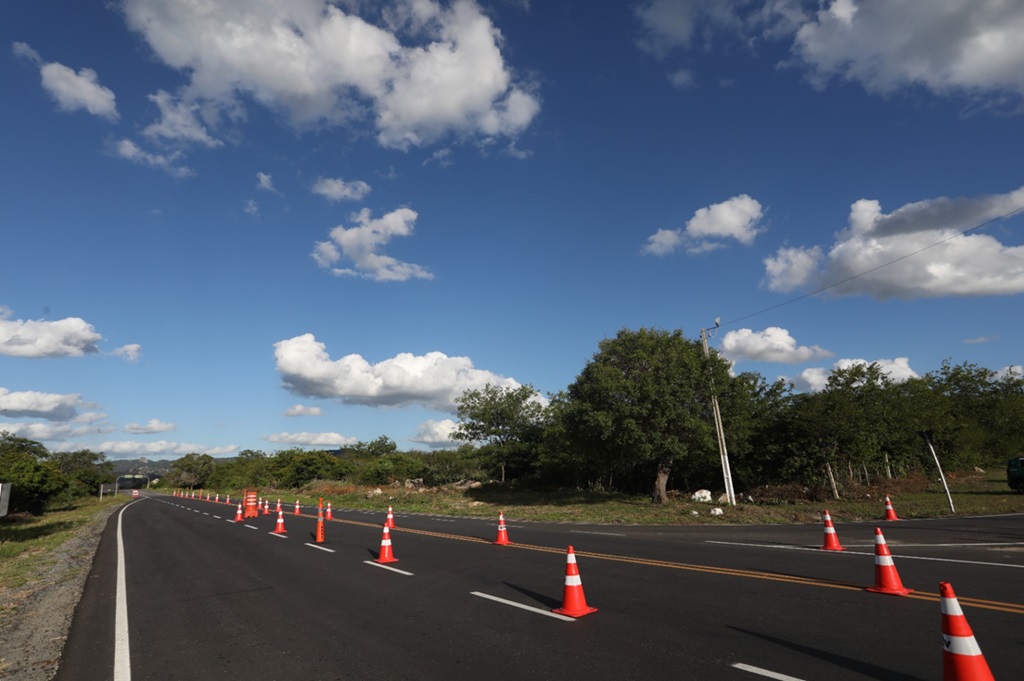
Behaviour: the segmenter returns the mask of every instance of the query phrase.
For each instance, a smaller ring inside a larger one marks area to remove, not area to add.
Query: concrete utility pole
[[[715,430],[721,462],[726,495],[730,505],[734,507],[737,503],[732,481],[731,470],[719,406],[716,395],[713,379],[709,375],[709,380],[711,387],[711,397]],[[701,328],[701,338],[705,357],[710,357],[707,339],[709,334],[707,329]],[[720,327],[720,318],[715,318],[715,329]]]

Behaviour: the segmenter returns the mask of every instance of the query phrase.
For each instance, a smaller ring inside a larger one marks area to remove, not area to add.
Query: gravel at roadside
[[[0,592],[0,609],[4,614],[0,621],[0,679],[15,681],[47,681],[55,675],[76,606],[79,600],[103,530],[110,515],[121,507],[115,506],[101,510],[70,539],[55,549],[51,555],[52,560],[22,587]]]

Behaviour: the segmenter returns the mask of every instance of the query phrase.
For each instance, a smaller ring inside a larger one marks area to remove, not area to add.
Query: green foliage
[[[214,458],[207,454],[190,453],[173,462],[171,471],[167,476],[174,485],[192,489],[205,488],[213,473],[215,464]]]
[[[536,461],[545,409],[537,391],[532,386],[502,387],[488,384],[481,388],[467,391],[454,400],[457,406],[459,422],[451,435],[452,439],[485,445],[490,463],[498,473],[501,482],[505,482],[507,478],[520,478],[531,474]]]
[[[112,476],[111,464],[105,461],[104,454],[83,450],[67,453],[50,453],[45,446],[38,442],[15,436],[7,432],[0,432],[0,481],[12,484],[12,496],[9,513],[26,512],[39,514],[56,501],[67,502],[75,498],[96,493],[100,483],[109,481]]]

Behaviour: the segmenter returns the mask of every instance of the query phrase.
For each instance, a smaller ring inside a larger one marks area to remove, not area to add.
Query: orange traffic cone
[[[327,505],[326,516],[325,516],[327,520],[333,520],[333,513],[331,505],[331,502],[328,501]]]
[[[215,497],[215,503],[220,503],[219,494],[218,492]]]
[[[228,505],[231,505],[230,496],[229,494],[228,496],[227,494],[225,503]]]
[[[885,497],[885,515],[883,519],[887,521],[895,521],[899,519],[895,512],[891,500],[887,494]]]
[[[243,512],[241,503],[239,503],[238,506],[235,518],[236,523],[240,522],[244,522]]]
[[[393,529],[396,528],[392,508],[393,507],[389,504],[388,510],[384,527]]]
[[[282,505],[281,500],[279,497],[276,504],[276,507],[275,512],[282,512]]]
[[[270,514],[269,503],[269,498],[264,500],[263,511],[263,515],[268,515]]]
[[[896,595],[906,595],[914,591],[904,587],[897,572],[892,558],[880,528],[875,528],[875,586],[865,589],[872,592]]]
[[[826,550],[840,551],[845,550],[840,544],[830,516],[828,510],[823,510],[824,524],[824,544],[819,549]]]
[[[941,610],[943,646],[943,681],[994,681],[994,678],[968,624],[950,583],[940,581]]]
[[[571,617],[578,618],[597,611],[597,609],[587,605],[572,545],[568,546],[565,579],[563,595],[563,604],[561,608],[554,609],[553,612]]]
[[[293,514],[297,516],[301,515],[300,510],[300,504],[298,498],[295,503],[294,512]]]
[[[318,518],[316,530],[315,543],[324,543],[325,539],[324,518],[322,508],[318,512]]]
[[[494,544],[501,545],[508,545],[512,543],[509,540],[503,512],[499,512],[499,520],[497,537],[494,542]]]
[[[275,534],[286,534],[286,531],[283,518],[283,511],[279,510],[276,525],[274,531]]]
[[[385,524],[383,527],[381,544],[379,556],[376,562],[381,563],[386,563],[397,562],[397,558],[394,557],[390,535],[389,527]]]

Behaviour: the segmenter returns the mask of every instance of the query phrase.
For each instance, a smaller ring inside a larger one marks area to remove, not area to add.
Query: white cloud
[[[156,418],[150,420],[145,424],[128,424],[123,429],[124,432],[132,434],[149,434],[174,431],[178,427],[172,423],[165,423]]]
[[[51,421],[69,421],[78,417],[78,407],[82,405],[80,395],[76,394],[59,394],[30,391],[12,392],[0,386],[0,415],[10,418],[41,418]]]
[[[369,209],[364,209],[349,218],[359,226],[350,228],[336,226],[329,234],[331,241],[316,243],[312,256],[320,267],[329,268],[337,276],[357,276],[380,282],[403,281],[411,278],[432,279],[433,275],[422,266],[401,262],[378,251],[395,237],[411,235],[417,213],[407,208],[400,208],[377,219],[371,219]],[[354,264],[354,269],[333,267],[343,256]]]
[[[238,116],[244,103],[256,103],[283,115],[293,126],[302,129],[372,118],[380,145],[402,149],[431,142],[443,136],[489,138],[517,136],[540,110],[530,84],[517,83],[501,55],[502,35],[473,0],[457,0],[446,7],[432,0],[395,0],[384,6],[366,6],[364,14],[387,18],[381,26],[350,12],[361,4],[310,0],[283,2],[273,0],[209,3],[168,3],[162,0],[122,0],[122,8],[129,27],[138,32],[161,61],[190,78],[182,94],[192,102]]]
[[[141,355],[141,344],[129,344],[116,348],[113,352],[115,355],[124,359],[129,362],[137,362]]]
[[[83,445],[76,443],[73,439],[109,432],[114,429],[108,426],[91,425],[92,422],[85,422],[75,418],[72,422],[44,423],[34,422],[30,423],[0,422],[0,431],[7,431],[16,436],[49,443],[51,451],[62,451],[83,448]]]
[[[998,340],[999,336],[981,336],[983,337],[978,337],[966,339],[963,342],[966,344],[982,344],[992,342]]]
[[[273,443],[306,446],[338,447],[358,443],[358,438],[343,436],[337,433],[320,433],[302,432],[292,433],[284,432],[263,436],[263,440]]]
[[[952,0],[906,0],[896,3],[883,0],[838,0],[821,10],[795,34],[794,51],[810,68],[813,81],[821,86],[834,76],[861,83],[868,91],[887,93],[908,85],[920,85],[939,95],[955,92],[1006,91],[1024,95],[1024,43],[1019,39],[1024,31],[1024,4],[1002,0],[972,0],[968,2]]]
[[[688,69],[679,69],[669,74],[668,77],[672,85],[678,89],[686,89],[694,86],[695,82],[695,78],[692,71]]]
[[[359,180],[347,182],[340,178],[330,178],[318,177],[311,188],[312,192],[334,202],[345,200],[351,200],[358,201],[365,197],[371,190],[370,185],[363,181]]]
[[[284,415],[289,417],[306,416],[320,416],[322,411],[320,407],[316,406],[305,406],[300,404],[296,404],[285,410]]]
[[[212,137],[198,118],[199,104],[179,99],[160,89],[156,94],[149,95],[148,99],[156,104],[160,111],[160,122],[147,126],[142,134],[151,139],[200,144],[208,148],[222,147],[223,142]]]
[[[829,357],[834,354],[818,346],[797,346],[796,341],[787,330],[777,327],[768,327],[762,331],[756,332],[750,329],[742,329],[726,333],[722,338],[721,347],[723,354],[732,361],[740,361],[745,360],[796,364],[816,359]]]
[[[879,359],[872,362],[861,359],[841,359],[834,363],[831,370],[822,368],[810,368],[803,371],[795,378],[785,378],[793,383],[795,388],[802,391],[818,392],[825,389],[827,382],[833,371],[847,369],[853,366],[867,366],[871,364],[877,364],[882,373],[886,375],[895,382],[899,383],[919,376],[909,365],[909,359],[905,357],[891,359]]]
[[[451,435],[457,424],[454,420],[448,419],[441,420],[428,420],[420,424],[414,437],[410,438],[410,441],[425,445],[431,448],[448,448],[456,446],[458,442],[452,439]]]
[[[211,447],[195,444],[170,442],[162,440],[153,442],[125,441],[109,441],[101,443],[95,449],[104,453],[112,459],[145,457],[150,458],[178,458],[190,453],[205,454],[216,457],[234,453],[238,449],[237,445],[230,445],[218,447]]]
[[[500,387],[519,387],[519,382],[476,368],[468,357],[450,357],[440,352],[432,352],[420,356],[404,353],[372,365],[358,354],[351,354],[336,360],[331,359],[324,344],[317,341],[311,333],[278,342],[274,345],[277,371],[281,374],[284,387],[294,393],[309,397],[334,398],[344,403],[384,407],[418,405],[452,413],[456,411],[454,399],[470,389],[480,389],[488,383]]]
[[[195,173],[192,169],[179,163],[184,155],[179,151],[175,151],[168,154],[153,153],[143,150],[134,142],[125,137],[113,143],[112,148],[114,155],[137,164],[163,170],[173,177],[180,178],[189,177]]]
[[[112,90],[101,85],[96,72],[88,68],[82,68],[77,72],[62,64],[54,62],[44,63],[40,55],[27,44],[16,41],[13,45],[14,53],[31,61],[39,66],[43,87],[54,100],[60,110],[70,112],[82,110],[111,121],[115,121],[119,118],[116,106],[116,97]]]
[[[758,228],[764,212],[760,203],[747,195],[743,194],[731,198],[723,202],[700,208],[686,224],[685,230],[660,230],[648,238],[648,242],[642,249],[642,253],[654,255],[666,255],[685,245],[691,254],[711,251],[725,246],[724,240],[734,240],[744,245],[751,245],[760,231]]]
[[[276,194],[280,194],[273,184],[272,176],[269,173],[257,172],[257,188],[266,191]]]
[[[1024,377],[1024,366],[1020,365],[1010,365],[995,372],[994,378],[997,380],[1002,380],[1008,377],[1012,376],[1019,379]]]
[[[254,200],[250,199],[245,202],[243,208],[244,212],[254,217],[259,217],[259,208],[258,203]]]
[[[765,259],[767,288],[785,293],[798,289],[815,290],[841,282],[846,282],[830,290],[837,295],[863,294],[882,299],[897,297],[906,299],[947,296],[1009,295],[1024,292],[1024,246],[1004,246],[992,236],[980,233],[957,236],[960,232],[1024,207],[1023,187],[1007,194],[951,199],[944,197],[907,204],[888,214],[883,214],[877,201],[862,199],[852,205],[847,229],[836,234],[836,241],[825,256],[819,246],[807,248],[780,248],[776,255]],[[885,266],[898,260],[898,266]]]
[[[56,321],[30,320],[11,320],[12,311],[8,307],[0,306],[0,355],[36,358],[48,357],[81,356],[99,352],[97,344],[103,337],[89,324],[78,317],[71,317]]]

